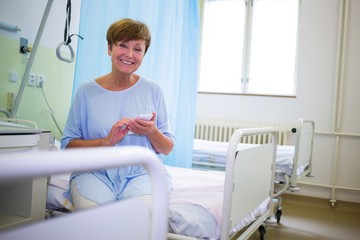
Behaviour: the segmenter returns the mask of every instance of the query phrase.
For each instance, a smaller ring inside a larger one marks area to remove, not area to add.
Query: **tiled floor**
[[[333,209],[330,205],[329,201],[330,200],[283,194],[282,213],[280,223],[268,224],[266,228],[265,240],[329,240],[355,240],[360,239],[360,204],[337,201]],[[250,239],[260,239],[259,233],[255,232]]]

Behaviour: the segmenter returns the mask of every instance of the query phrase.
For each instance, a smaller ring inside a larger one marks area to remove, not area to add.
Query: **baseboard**
[[[360,189],[359,191],[355,190],[351,190],[336,188],[335,191],[335,196],[333,200],[332,193],[332,188],[323,186],[310,185],[305,183],[300,183],[302,184],[297,184],[301,191],[294,192],[286,191],[286,194],[291,194],[295,195],[312,197],[326,199],[333,202],[341,201],[357,203],[360,203]]]
[[[289,193],[283,193],[285,194],[281,195],[282,201],[282,206],[286,208],[288,204],[300,206],[311,207],[326,209],[333,209],[338,211],[355,212],[359,213],[360,215],[360,203],[351,202],[339,200],[337,200],[335,205],[333,207],[330,203],[328,199],[314,197],[310,196],[306,196],[297,194]]]

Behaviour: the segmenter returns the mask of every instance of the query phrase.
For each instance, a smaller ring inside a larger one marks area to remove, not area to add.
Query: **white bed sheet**
[[[55,175],[51,176],[50,180],[48,183],[47,199],[47,203],[46,205],[47,209],[55,209],[69,211],[69,212],[74,211],[74,208],[72,204],[68,199],[64,197],[63,193],[67,191],[69,188],[69,184],[70,174],[58,174],[60,175]]]
[[[226,160],[226,156],[228,148],[229,142],[224,142],[195,139],[194,138],[193,151],[193,161],[196,162],[216,164],[225,165]],[[289,145],[277,145],[276,164],[276,169],[280,171],[284,172],[291,177],[293,167],[293,163],[295,150],[295,146]],[[237,150],[243,150],[258,145],[256,144],[245,144],[239,143]],[[300,166],[297,171],[299,176],[305,167],[306,166]]]
[[[225,172],[221,171],[206,171],[187,168],[181,168],[166,166],[166,168],[172,178],[173,184],[173,188],[169,200],[169,232],[187,236],[197,237],[203,239],[219,239],[220,235],[221,217],[224,186]],[[71,204],[62,194],[69,188],[68,184],[69,174],[52,176],[49,183],[47,205],[48,209],[64,209],[71,212],[73,208]],[[239,223],[231,230],[235,232],[247,226],[267,210],[269,199],[266,199],[255,209],[251,212]]]

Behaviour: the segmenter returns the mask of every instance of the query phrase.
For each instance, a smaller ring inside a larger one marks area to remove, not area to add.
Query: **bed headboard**
[[[303,166],[307,166],[307,170],[302,173],[305,174],[311,174],[312,168],[313,141],[314,137],[315,127],[315,122],[311,120],[307,120],[299,119],[299,134],[297,134],[296,144],[295,151],[295,158],[292,176],[297,176],[297,172],[296,171],[299,167]],[[292,185],[296,186],[296,182],[292,181]]]

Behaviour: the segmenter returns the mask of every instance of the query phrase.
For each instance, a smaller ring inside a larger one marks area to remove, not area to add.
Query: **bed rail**
[[[151,221],[149,227],[150,231],[144,239],[158,240],[162,239],[166,239],[168,212],[167,207],[168,203],[167,182],[163,167],[157,155],[149,149],[136,146],[126,146],[128,147],[73,149],[64,151],[52,152],[25,153],[15,154],[10,153],[1,155],[0,164],[0,182],[14,181],[15,180],[62,173],[74,171],[85,171],[129,165],[139,164],[143,165],[149,173],[151,182],[153,187]],[[0,232],[0,239],[4,240],[9,239],[50,239],[64,239],[64,235],[71,238],[99,239],[99,233],[102,227],[107,225],[102,223],[97,217],[119,210],[120,206],[124,206],[122,209],[132,206],[129,202],[124,200],[92,209],[81,211],[54,219],[38,222],[17,228],[6,230]],[[117,218],[112,221],[118,225],[115,229],[109,229],[113,233],[126,234],[122,232],[141,232],[138,225],[133,227],[119,231],[119,220]],[[82,222],[78,218],[82,216],[89,218],[90,213],[93,213],[92,218],[86,220],[93,223],[98,227],[92,228]],[[131,235],[113,236],[107,235],[100,236],[109,239],[134,239]],[[69,229],[66,227],[61,230],[56,223],[66,224],[66,222],[76,224]],[[149,210],[146,208],[142,208],[146,210],[149,218]],[[116,217],[120,217],[125,214],[117,214]],[[67,231],[73,231],[71,234]]]
[[[259,128],[239,129],[234,132],[231,138],[227,154],[226,167],[224,198],[224,203],[231,203],[229,204],[224,204],[222,214],[221,239],[228,239],[229,232],[233,222],[235,223],[265,199],[269,197],[269,205],[267,211],[261,216],[242,233],[239,239],[247,239],[255,232],[272,213],[273,185],[275,175],[274,171],[275,165],[277,142],[277,133],[276,129],[272,127],[266,128]],[[251,136],[260,134],[271,134],[271,141],[272,142],[237,152],[237,145],[242,137]],[[242,196],[248,198],[245,204],[240,201]],[[256,169],[256,181],[254,181],[255,176],[250,169]]]

